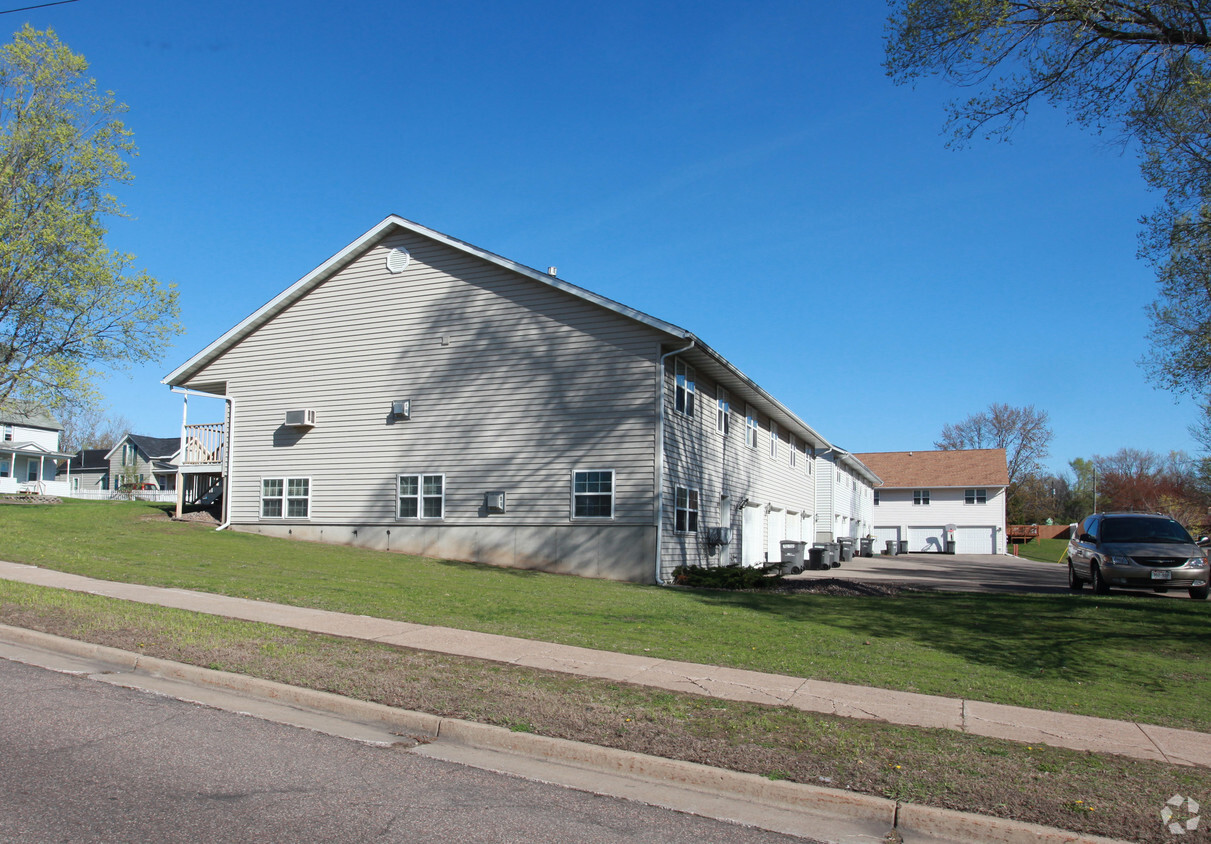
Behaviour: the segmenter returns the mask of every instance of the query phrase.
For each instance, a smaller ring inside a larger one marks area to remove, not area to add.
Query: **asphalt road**
[[[752,844],[803,840],[420,757],[400,747],[377,747],[0,659],[0,841],[9,842],[335,842],[662,842]]]

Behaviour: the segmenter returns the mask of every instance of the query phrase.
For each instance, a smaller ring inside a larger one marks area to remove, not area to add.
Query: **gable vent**
[[[389,272],[396,274],[401,273],[408,268],[411,262],[411,255],[406,249],[394,248],[388,252],[386,259],[386,266]]]

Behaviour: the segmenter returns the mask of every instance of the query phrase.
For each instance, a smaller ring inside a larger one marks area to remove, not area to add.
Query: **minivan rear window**
[[[1123,543],[1157,541],[1162,542],[1189,543],[1193,541],[1185,529],[1177,522],[1171,519],[1125,517],[1127,518],[1106,518],[1102,520],[1100,541],[1107,543]]]

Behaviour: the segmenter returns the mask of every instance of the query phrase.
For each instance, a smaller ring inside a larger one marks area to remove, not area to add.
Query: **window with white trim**
[[[756,448],[757,444],[757,432],[759,429],[759,422],[757,412],[751,405],[746,407],[746,417],[745,446],[752,448]]]
[[[873,491],[873,502],[874,506],[879,506],[880,502],[880,493],[877,489]]]
[[[310,478],[263,478],[261,494],[261,518],[309,518],[310,508]]]
[[[444,519],[444,495],[445,489],[444,474],[400,474],[397,479],[397,518]]]
[[[987,494],[986,489],[967,489],[965,492],[965,504],[987,504]]]
[[[777,424],[771,418],[770,425],[770,447],[769,452],[772,459],[777,459],[778,453],[779,436]]]
[[[914,490],[913,497],[913,504],[922,506],[930,504],[930,490],[926,489]]]
[[[572,514],[574,518],[612,518],[614,501],[614,470],[609,470],[573,471],[573,510]]]
[[[693,368],[677,358],[674,365],[675,373],[675,410],[687,416],[694,416],[695,382],[695,372]]]
[[[730,398],[728,392],[723,388],[717,386],[716,390],[717,404],[717,431],[724,436],[728,435],[730,427]]]
[[[699,503],[699,495],[698,490],[684,487],[675,487],[675,529],[677,533],[696,533],[698,525]]]
[[[797,456],[798,448],[796,439],[794,433],[788,435],[789,457],[791,469],[796,468],[797,464]]]
[[[14,440],[14,430],[12,424],[5,424],[2,426],[3,436],[3,441],[10,442]]]

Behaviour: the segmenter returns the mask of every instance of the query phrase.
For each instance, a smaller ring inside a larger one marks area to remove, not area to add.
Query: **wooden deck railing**
[[[223,463],[225,446],[225,425],[220,423],[185,425],[185,447],[182,465],[213,465]]]

